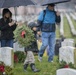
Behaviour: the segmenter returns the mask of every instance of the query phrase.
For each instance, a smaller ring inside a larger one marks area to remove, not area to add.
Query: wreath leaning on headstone
[[[14,37],[17,42],[22,46],[20,47],[26,47],[30,45],[32,41],[34,41],[35,40],[33,32],[29,27],[24,24],[19,26],[18,26],[14,32]]]
[[[3,63],[5,62],[0,61],[0,75],[13,75],[14,71],[13,73],[13,68],[9,67],[11,66],[7,66]]]
[[[76,69],[76,66],[70,62],[70,63],[67,64],[66,62],[62,60],[59,65],[59,68],[71,68]]]

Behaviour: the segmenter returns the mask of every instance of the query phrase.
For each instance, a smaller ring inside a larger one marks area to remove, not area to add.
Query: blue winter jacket
[[[38,22],[39,30],[43,31],[44,32],[55,32],[56,27],[55,29],[55,23],[60,23],[60,16],[56,16],[56,12],[54,11],[52,11],[47,8],[46,8],[45,12],[43,11],[42,10],[38,17]]]

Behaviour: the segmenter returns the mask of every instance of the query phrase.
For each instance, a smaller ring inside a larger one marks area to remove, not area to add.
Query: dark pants
[[[11,40],[1,40],[1,47],[12,47],[13,49],[13,39]]]

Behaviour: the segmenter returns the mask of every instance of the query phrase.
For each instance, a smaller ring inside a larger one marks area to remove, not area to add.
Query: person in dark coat
[[[33,72],[39,72],[41,70],[36,69],[35,64],[35,59],[33,54],[33,50],[34,52],[38,52],[38,49],[36,39],[35,41],[30,44],[32,45],[29,45],[29,46],[25,48],[26,56],[26,58],[24,62],[24,70],[26,71],[27,68],[30,63],[30,66]],[[28,25],[33,31],[35,38],[38,38],[36,37],[37,33],[37,29],[36,24],[32,22],[33,23],[31,23]]]
[[[13,36],[14,36],[13,32],[16,28],[16,25],[12,19],[12,14],[10,10],[6,8],[4,10],[3,8],[2,18],[0,19],[0,23],[1,37],[1,47],[12,47],[13,49],[13,38],[14,40]]]
[[[29,50],[30,51],[34,51],[32,52],[38,53],[39,49],[38,51],[37,40],[37,30],[36,23],[32,22],[31,23],[30,22],[28,26],[32,29],[30,30],[33,30],[34,38],[35,36],[35,41],[32,42],[31,45],[26,48],[25,47],[25,51]]]

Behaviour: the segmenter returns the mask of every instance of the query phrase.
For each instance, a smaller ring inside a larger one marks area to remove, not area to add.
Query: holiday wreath
[[[33,32],[29,27],[24,24],[22,25],[17,27],[15,31],[14,32],[14,37],[17,42],[18,40],[18,42],[21,46],[22,47],[26,47],[30,45],[32,41],[33,42],[35,40]]]
[[[0,61],[0,75],[13,75],[14,71],[12,70],[14,69],[9,66],[7,66],[3,63],[5,62]]]

